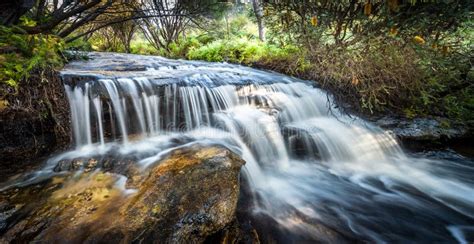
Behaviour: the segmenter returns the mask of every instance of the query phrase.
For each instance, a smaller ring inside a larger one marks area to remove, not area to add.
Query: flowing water
[[[63,73],[72,114],[72,125],[76,149],[49,159],[46,166],[37,176],[48,174],[61,159],[110,154],[133,155],[144,169],[173,149],[196,143],[221,144],[240,154],[246,162],[244,173],[249,183],[249,213],[257,221],[267,222],[276,239],[282,242],[353,240],[376,242],[453,242],[468,243],[474,241],[474,163],[467,158],[433,159],[427,155],[406,155],[391,134],[358,118],[340,113],[332,102],[331,96],[308,82],[273,73],[227,64],[167,60],[163,58],[113,54],[92,54],[92,61],[72,63]]]

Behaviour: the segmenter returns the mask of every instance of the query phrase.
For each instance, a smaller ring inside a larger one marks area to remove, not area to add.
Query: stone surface
[[[451,123],[442,119],[424,118],[416,118],[411,120],[389,117],[385,117],[375,121],[376,124],[385,129],[390,130],[402,141],[425,141],[438,142],[445,140],[467,137],[469,133],[468,129],[465,126]]]
[[[79,175],[71,173],[53,178],[41,183],[22,188],[14,188],[0,192],[0,243],[21,242],[60,242],[67,243],[90,242],[159,242],[188,243],[203,242],[206,238],[227,228],[234,222],[240,186],[239,177],[240,168],[245,163],[236,155],[223,147],[195,145],[191,147],[173,151],[167,157],[151,166],[141,174],[136,173],[125,182],[125,177],[117,174],[99,171],[92,171]],[[135,187],[135,189],[123,189],[125,185]]]

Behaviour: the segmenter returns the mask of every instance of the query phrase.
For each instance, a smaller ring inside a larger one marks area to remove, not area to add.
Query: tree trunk
[[[259,38],[261,41],[265,41],[265,31],[263,21],[263,7],[261,1],[262,0],[252,0],[253,8],[254,12],[256,16],[259,34]]]
[[[18,24],[20,17],[26,13],[28,11],[34,6],[35,2],[34,0],[5,0],[7,1],[2,0],[0,4],[0,24],[3,25],[11,25]]]

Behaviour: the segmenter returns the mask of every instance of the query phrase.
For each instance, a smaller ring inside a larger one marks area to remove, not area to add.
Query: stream
[[[70,63],[62,72],[66,92],[69,99],[75,149],[48,158],[44,167],[17,184],[28,184],[54,175],[56,165],[63,160],[111,155],[133,157],[144,170],[172,150],[195,144],[223,145],[240,155],[247,162],[242,171],[248,188],[245,195],[247,207],[246,215],[278,242],[330,242],[335,240],[385,243],[389,242],[404,243],[416,242],[437,243],[473,243],[474,236],[474,161],[450,151],[440,151],[419,153],[405,152],[391,133],[357,117],[340,112],[329,94],[317,87],[314,83],[278,74],[230,64],[172,60],[159,57],[104,53],[90,53],[91,60]]]

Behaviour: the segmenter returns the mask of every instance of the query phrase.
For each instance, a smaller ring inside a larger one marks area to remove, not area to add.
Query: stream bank
[[[64,90],[64,86],[58,72],[54,70],[42,70],[31,75],[25,84],[18,87],[18,91],[14,91],[13,88],[6,88],[1,90],[11,92],[2,96],[1,101],[4,106],[0,106],[0,153],[1,157],[0,170],[0,177],[3,181],[16,174],[22,173],[27,169],[41,164],[44,159],[52,153],[69,147],[71,142],[70,125],[70,114],[69,105]]]
[[[474,144],[474,121],[460,121],[435,115],[429,115],[410,118],[401,115],[399,111],[390,111],[390,110],[374,112],[372,113],[366,110],[360,109],[360,104],[355,104],[359,100],[349,99],[343,96],[334,96],[335,103],[337,103],[336,107],[348,114],[355,115],[380,127],[393,133],[405,149],[416,151],[422,151],[426,149],[453,149],[470,158],[474,158],[474,153],[472,149],[466,149],[466,146]],[[251,67],[285,74],[306,80],[311,80],[315,78],[307,72],[296,72],[283,66],[275,66],[270,63],[264,62],[255,62],[249,64]],[[326,91],[331,94],[333,92],[330,87],[325,87]],[[316,81],[315,86],[321,88]]]

